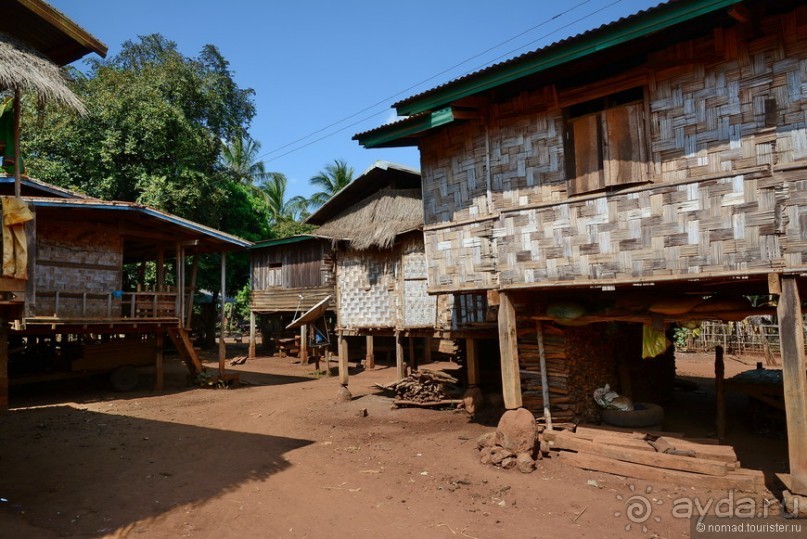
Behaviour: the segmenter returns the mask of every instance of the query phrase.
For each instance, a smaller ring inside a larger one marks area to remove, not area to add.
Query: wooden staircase
[[[196,349],[194,348],[187,329],[179,326],[167,328],[167,333],[175,346],[180,356],[187,366],[192,376],[196,376],[205,370],[199,359]]]

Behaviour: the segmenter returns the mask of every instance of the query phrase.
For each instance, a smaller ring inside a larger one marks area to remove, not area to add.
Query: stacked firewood
[[[377,386],[387,390],[393,390],[396,396],[394,404],[400,406],[435,406],[459,404],[462,399],[451,399],[451,393],[455,390],[458,379],[444,372],[426,369],[420,369],[413,372],[405,378],[386,386]]]
[[[657,481],[671,483],[685,487],[724,489],[734,489],[746,492],[764,491],[764,474],[759,470],[742,469],[732,446],[718,445],[713,439],[686,439],[679,433],[648,433],[584,427],[577,427],[576,431],[544,431],[541,435],[541,446],[548,449],[565,463],[578,468],[615,474],[647,481]]]

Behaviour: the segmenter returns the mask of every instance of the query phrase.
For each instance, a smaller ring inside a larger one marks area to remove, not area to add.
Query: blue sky
[[[261,143],[267,170],[283,172],[289,179],[289,196],[312,194],[308,179],[335,159],[345,159],[359,174],[376,160],[387,160],[419,168],[419,156],[416,148],[364,150],[350,137],[394,119],[391,103],[429,89],[467,73],[658,4],[661,0],[568,0],[564,1],[528,0],[413,0],[394,2],[375,0],[307,1],[284,2],[247,0],[212,1],[206,0],[49,0],[51,4],[107,44],[112,55],[119,51],[122,41],[157,32],[176,42],[183,53],[194,57],[207,42],[216,45],[230,64],[240,88],[254,88],[257,113],[249,133]]]

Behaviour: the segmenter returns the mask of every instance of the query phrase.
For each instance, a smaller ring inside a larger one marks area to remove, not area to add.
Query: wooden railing
[[[54,298],[53,311],[46,314],[58,318],[106,318],[111,319],[130,318],[134,319],[177,318],[177,292],[136,291],[131,292],[111,291],[107,293],[62,290],[52,291],[45,291],[39,290],[35,296],[39,298]],[[69,313],[65,311],[65,300],[76,300],[80,300],[80,307],[76,310],[74,301]],[[47,316],[41,307],[36,309],[36,317]],[[105,309],[99,307],[105,303]],[[91,302],[93,307],[88,308]]]

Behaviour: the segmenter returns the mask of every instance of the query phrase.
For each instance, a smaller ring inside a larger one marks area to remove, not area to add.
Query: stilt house
[[[807,6],[797,1],[682,0],[671,1],[449,82],[395,104],[397,114],[405,119],[355,136],[367,148],[416,145],[421,151],[425,249],[429,292],[443,294],[496,290],[500,299],[498,315],[502,389],[507,409],[525,405],[585,416],[591,389],[608,381],[627,390],[630,378],[619,379],[618,356],[630,350],[639,359],[644,325],[658,332],[673,323],[701,319],[740,319],[755,312],[746,298],[753,295],[778,297],[792,485],[793,492],[807,495],[807,399],[801,307],[807,267]],[[537,356],[544,355],[548,380],[542,384]]]

